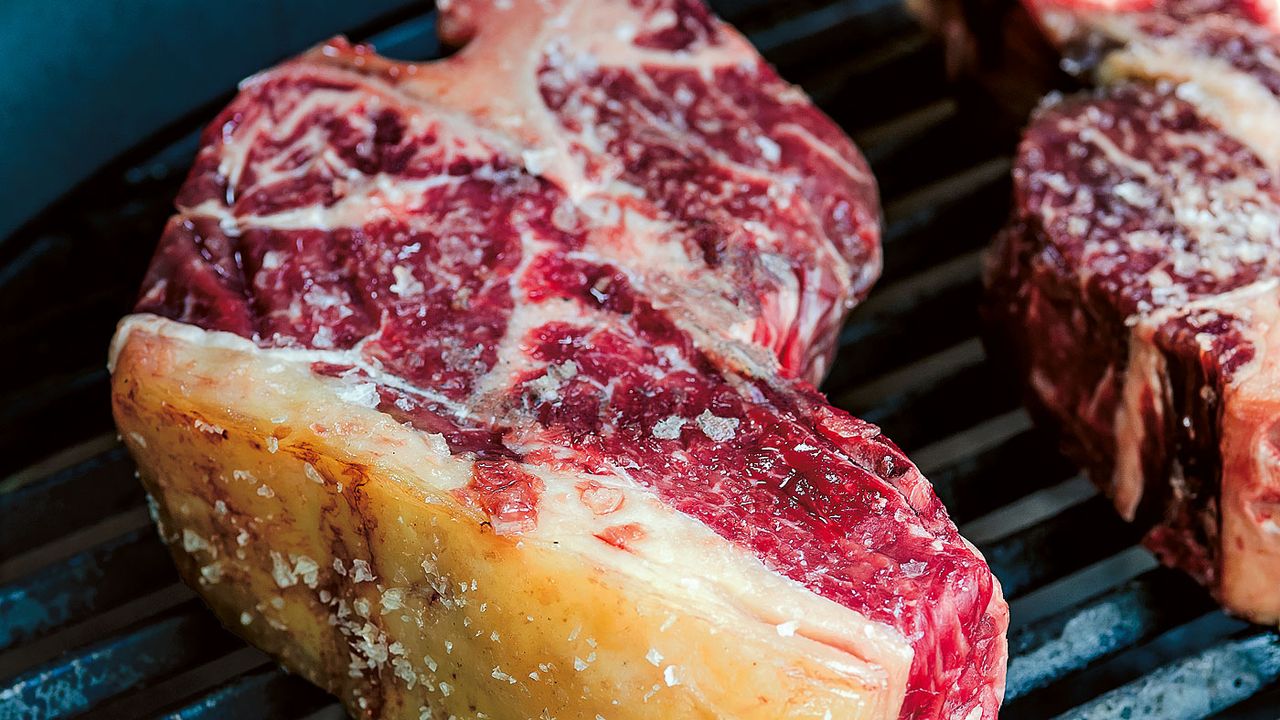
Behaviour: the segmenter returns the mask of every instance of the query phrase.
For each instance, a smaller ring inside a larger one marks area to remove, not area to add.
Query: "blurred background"
[[[5,142],[0,172],[0,237],[6,236],[67,189],[85,179],[95,169],[167,125],[223,96],[242,78],[335,33],[344,32],[392,12],[426,5],[406,0],[225,0],[195,3],[188,0],[140,0],[96,2],[81,0],[6,0],[0,4],[0,48],[4,48],[5,68],[0,74],[0,138]]]

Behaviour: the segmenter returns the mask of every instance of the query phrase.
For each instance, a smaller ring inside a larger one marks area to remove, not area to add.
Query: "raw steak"
[[[1101,84],[1114,84],[1125,80],[1168,81],[1181,84],[1183,93],[1196,93],[1191,100],[1201,114],[1254,149],[1272,168],[1280,164],[1280,134],[1273,131],[1280,121],[1280,45],[1275,38],[1280,29],[1280,6],[1269,0],[1123,0],[1117,3],[1080,2],[1076,0],[1028,0],[1029,7],[1051,40],[1062,46],[1066,66],[1074,72],[1088,74]]]
[[[1229,609],[1261,622],[1280,620],[1280,435],[1275,423],[1280,407],[1276,383],[1280,349],[1280,192],[1276,184],[1280,43],[1250,6],[1175,1],[1148,7],[1111,10],[1081,4],[1037,9],[1059,40],[1095,47],[1096,78],[1109,85],[1091,94],[1049,99],[1026,130],[1014,167],[1014,216],[997,241],[988,265],[989,316],[1025,373],[1029,394],[1039,414],[1062,430],[1064,447],[1110,495],[1123,515],[1149,529],[1145,541],[1165,563],[1184,568],[1212,589]]]
[[[875,187],[863,160],[839,130],[763,62],[743,39],[695,3],[448,3],[440,19],[445,41],[466,46],[449,60],[417,65],[390,61],[338,40],[252,79],[209,129],[132,315],[123,322],[113,348],[115,413],[183,570],[225,620],[299,672],[341,696],[353,712],[382,716],[611,717],[994,718],[1002,694],[1007,610],[985,561],[961,538],[921,473],[875,428],[829,406],[809,382],[821,376],[844,311],[866,291],[879,269]]]

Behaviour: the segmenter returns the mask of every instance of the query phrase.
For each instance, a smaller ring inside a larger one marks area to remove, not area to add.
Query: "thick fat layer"
[[[260,349],[240,337],[137,314],[124,322],[113,346],[114,410],[122,432],[156,504],[161,531],[184,572],[225,620],[303,674],[342,696],[355,716],[372,718],[525,717],[544,709],[561,718],[874,718],[891,717],[899,706],[913,650],[899,634],[773,574],[755,558],[635,486],[527,464],[521,471],[542,489],[540,522],[516,535],[500,533],[494,518],[457,498],[474,490],[486,461],[451,453],[443,438],[413,430],[347,397],[343,381],[311,373],[305,352]],[[598,540],[628,526],[649,531],[628,537],[626,550]]]
[[[1223,559],[1220,565],[1222,601],[1260,622],[1276,622],[1280,617],[1280,499],[1280,399],[1280,304],[1276,299],[1280,292],[1280,280],[1259,288],[1255,294],[1240,293],[1234,300],[1237,314],[1249,316],[1253,343],[1259,348],[1258,361],[1242,368],[1226,391],[1223,401],[1222,428],[1223,483],[1221,501]]]
[[[1227,606],[1262,619],[1276,617],[1271,601],[1245,597],[1240,574],[1228,579],[1223,570],[1248,554],[1243,544],[1225,536],[1225,527],[1259,526],[1238,508],[1270,486],[1269,474],[1224,474],[1247,466],[1245,454],[1266,452],[1255,430],[1260,406],[1275,410],[1272,390],[1257,378],[1272,344],[1269,317],[1274,316],[1280,213],[1272,178],[1261,160],[1204,118],[1170,86],[1124,87],[1046,107],[1029,127],[1016,164],[1017,221],[1005,231],[989,269],[993,313],[1019,351],[1038,405],[1067,431],[1067,447],[1114,497],[1122,512],[1152,527],[1146,542],[1169,563],[1182,567],[1216,588]],[[1055,364],[1077,353],[1087,361]],[[1226,495],[1240,493],[1229,508]]]
[[[546,479],[549,472],[581,478],[580,502],[611,512],[614,487],[649,494],[754,556],[772,571],[902,636],[913,647],[903,717],[993,716],[1001,694],[1006,613],[997,585],[978,553],[960,538],[924,478],[878,430],[827,406],[809,385],[782,376],[820,374],[839,316],[878,271],[873,186],[856,151],[802,96],[779,81],[742,40],[694,3],[639,9],[612,3],[529,4],[504,10],[457,2],[442,21],[447,33],[471,43],[451,59],[432,65],[401,65],[337,43],[255,79],[211,128],[149,275],[139,310],[242,336],[333,379],[336,396],[443,437],[454,455],[479,459],[456,499],[485,514],[498,534],[538,533],[563,501]],[[646,555],[666,528],[619,521],[582,537],[603,552]]]

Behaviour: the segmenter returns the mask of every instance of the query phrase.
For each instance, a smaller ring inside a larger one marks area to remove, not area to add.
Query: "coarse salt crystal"
[[[653,427],[651,432],[655,438],[666,440],[676,439],[680,437],[682,428],[686,422],[684,418],[676,415],[672,415],[656,423]]]
[[[298,579],[293,569],[281,554],[275,551],[270,551],[270,557],[272,561],[272,576],[278,586],[282,588],[289,587],[297,584]]]
[[[324,484],[325,481],[323,477],[311,463],[304,463],[304,474],[313,481],[319,484]]]
[[[727,418],[714,415],[709,410],[705,410],[694,419],[698,426],[707,437],[716,442],[724,442],[734,438],[740,422],[737,418]]]
[[[425,291],[425,285],[415,277],[411,268],[403,265],[397,265],[392,268],[392,273],[395,279],[389,287],[391,292],[402,298],[412,297]]]
[[[301,578],[306,586],[313,589],[316,587],[318,581],[319,565],[309,557],[303,555],[297,557],[295,561],[293,570],[294,574]]]
[[[389,588],[382,593],[381,599],[382,615],[403,607],[404,589],[400,588]]]
[[[357,583],[374,581],[376,577],[371,571],[369,564],[364,559],[356,559],[352,561],[353,581]]]

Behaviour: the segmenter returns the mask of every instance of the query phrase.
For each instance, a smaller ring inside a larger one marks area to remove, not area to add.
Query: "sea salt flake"
[[[370,582],[376,580],[376,576],[371,571],[369,564],[364,559],[356,559],[352,561],[353,581],[357,583],[364,582]]]
[[[913,578],[918,577],[924,573],[927,568],[926,562],[918,560],[911,560],[901,564],[901,568],[903,575],[909,578]]]
[[[389,588],[382,593],[381,600],[382,614],[386,614],[403,607],[404,588]]]
[[[770,138],[763,136],[759,136],[755,138],[755,143],[761,152],[762,157],[767,161],[771,163],[777,162],[780,158],[781,154],[781,149],[779,145]]]
[[[709,410],[705,410],[694,419],[698,426],[707,437],[716,442],[724,442],[734,438],[740,422],[738,418],[727,418],[714,415]]]
[[[310,479],[318,484],[322,484],[326,483],[323,477],[311,463],[304,463],[304,474]]]
[[[290,587],[297,584],[298,579],[293,569],[282,555],[278,552],[274,551],[270,551],[270,557],[272,561],[272,576],[278,586],[282,588]]]
[[[680,438],[682,428],[686,422],[684,418],[676,415],[672,415],[656,423],[651,430],[652,434],[656,439],[669,440]]]
[[[371,613],[371,605],[367,599],[363,598],[357,598],[352,602],[352,606],[356,613],[362,617],[368,619]]]
[[[182,532],[182,548],[188,553],[192,553],[203,550],[209,550],[210,546],[204,538],[189,529],[184,528]]]
[[[222,578],[222,574],[223,570],[221,560],[201,567],[200,571],[203,581],[209,584],[217,584]]]
[[[425,289],[424,284],[416,279],[411,268],[403,265],[397,265],[392,268],[392,273],[395,279],[389,287],[391,292],[402,298],[410,297],[421,294]]]
[[[204,422],[202,419],[196,418],[193,424],[196,429],[206,433],[217,435],[222,435],[226,432],[225,429],[218,425]]]
[[[375,383],[359,383],[341,387],[337,394],[344,401],[365,407],[374,408],[380,403],[380,397]]]
[[[572,361],[567,361],[563,363],[548,365],[545,374],[526,383],[526,388],[531,391],[536,402],[543,403],[550,403],[560,400],[560,391],[564,382],[577,376],[579,370],[577,365]]]
[[[300,555],[295,559],[293,570],[294,574],[302,579],[303,583],[308,587],[314,589],[318,581],[319,565],[312,559],[304,555]]]

